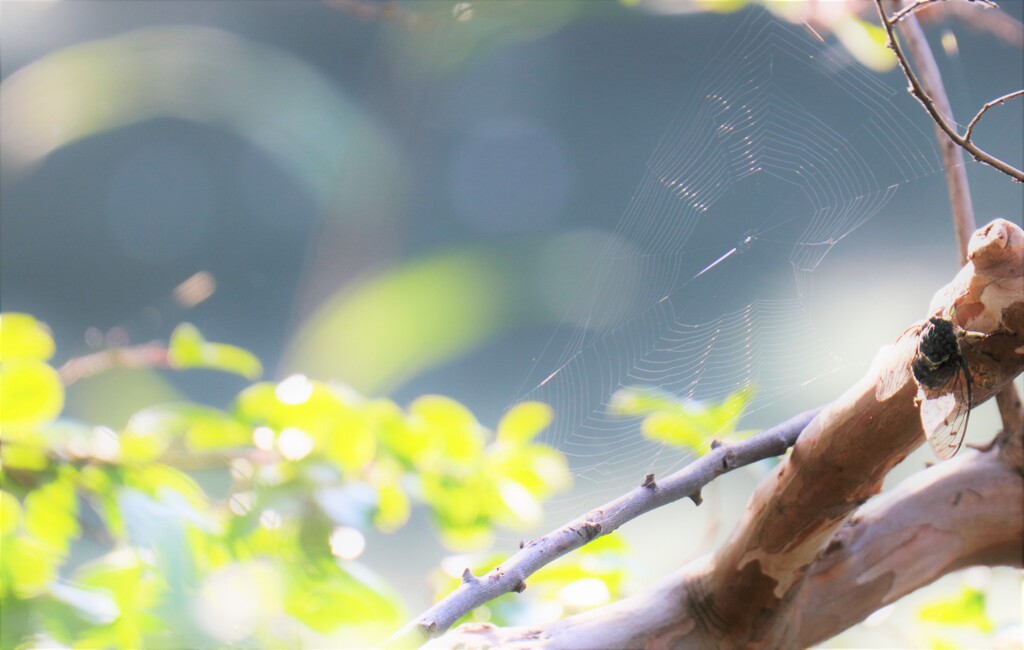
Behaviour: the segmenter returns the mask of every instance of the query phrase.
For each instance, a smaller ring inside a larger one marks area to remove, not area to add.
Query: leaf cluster
[[[0,315],[0,610],[0,648],[52,642],[78,647],[205,647],[240,644],[250,647],[360,647],[377,641],[403,622],[401,597],[357,558],[372,531],[387,533],[403,528],[417,504],[428,512],[443,543],[457,551],[489,548],[497,527],[524,528],[540,520],[543,501],[571,481],[564,455],[536,440],[553,416],[547,405],[525,402],[510,409],[492,433],[458,402],[441,396],[422,396],[404,409],[390,400],[365,397],[344,386],[295,375],[278,382],[259,381],[244,388],[226,410],[192,402],[156,403],[135,412],[119,430],[61,417],[65,393],[59,372],[49,362],[56,348],[47,327],[27,314]],[[262,371],[258,358],[238,347],[206,341],[195,327],[185,324],[172,334],[166,357],[171,368],[213,368],[256,379]]]

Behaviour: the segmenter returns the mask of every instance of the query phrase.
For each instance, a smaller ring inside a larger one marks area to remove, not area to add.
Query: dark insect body
[[[931,390],[940,390],[947,385],[959,369],[966,369],[966,363],[962,356],[953,323],[933,316],[922,330],[917,355],[912,364],[913,374],[919,385]]]
[[[951,321],[932,316],[921,330],[917,354],[911,365],[913,375],[921,389],[932,393],[943,392],[939,397],[927,397],[922,405],[922,421],[925,425],[926,434],[933,449],[940,458],[947,459],[958,451],[962,443],[973,402],[971,373],[962,352],[956,327]],[[943,403],[953,405],[951,412],[942,407],[939,412],[941,419],[925,417],[925,412],[931,405]]]

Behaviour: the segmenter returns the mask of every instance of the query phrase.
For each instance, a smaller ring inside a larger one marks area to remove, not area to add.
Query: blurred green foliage
[[[681,400],[673,395],[657,388],[641,387],[630,387],[621,389],[614,394],[611,401],[611,411],[622,417],[642,417],[641,430],[643,435],[653,440],[687,448],[698,454],[707,453],[710,441],[741,437],[744,432],[734,433],[739,419],[754,393],[753,387],[747,386],[717,402],[702,402],[694,400]]]
[[[965,586],[954,596],[934,600],[926,603],[918,609],[918,618],[923,621],[943,625],[972,627],[983,633],[988,634],[992,633],[995,627],[992,621],[986,613],[986,592],[973,587]]]
[[[184,401],[152,404],[135,411],[120,430],[60,417],[65,393],[60,373],[48,363],[55,349],[47,327],[28,314],[0,314],[0,630],[0,647],[11,648],[53,643],[89,648],[206,647],[240,644],[250,647],[361,647],[377,642],[405,621],[399,593],[357,560],[368,530],[397,531],[417,504],[429,511],[441,540],[455,552],[488,549],[497,527],[522,528],[539,522],[543,501],[572,482],[564,456],[535,439],[553,417],[546,404],[526,402],[509,409],[494,433],[481,425],[465,406],[442,396],[423,396],[404,409],[388,399],[369,399],[348,388],[293,375],[278,383],[258,382],[245,387],[227,410]],[[206,340],[193,325],[177,327],[169,343],[166,360],[171,368],[211,367],[253,379],[261,373],[260,362],[246,350]],[[582,567],[590,561],[604,590],[617,595],[622,581],[588,559],[596,550],[561,568],[562,579],[519,600],[557,599],[556,585],[589,577]]]

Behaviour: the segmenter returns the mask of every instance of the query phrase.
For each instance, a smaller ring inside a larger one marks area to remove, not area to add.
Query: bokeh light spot
[[[277,445],[279,450],[284,457],[289,460],[300,460],[309,454],[314,449],[314,440],[308,434],[301,430],[294,428],[285,428],[281,432],[277,440]]]
[[[365,537],[356,529],[348,527],[337,527],[333,531],[330,537],[330,545],[332,554],[342,559],[350,560],[359,557],[365,549]]]
[[[304,375],[296,374],[290,376],[278,384],[275,390],[275,394],[279,401],[285,404],[292,405],[296,405],[301,404],[308,400],[313,391],[313,385]]]
[[[593,607],[606,603],[610,598],[609,590],[602,580],[595,578],[583,578],[568,584],[559,591],[559,599],[567,606],[576,608]]]

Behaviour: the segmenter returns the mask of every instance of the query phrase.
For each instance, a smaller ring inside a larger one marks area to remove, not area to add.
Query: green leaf
[[[677,446],[688,447],[698,451],[706,441],[707,431],[700,421],[699,416],[685,411],[662,411],[653,413],[647,416],[642,423],[641,430],[644,436],[652,440],[668,443]]]
[[[0,555],[0,582],[10,586],[10,588],[17,597],[27,598],[39,595],[45,592],[49,584],[56,578],[58,565],[62,558],[47,544],[29,535],[22,534],[9,537],[4,539],[3,551]]]
[[[7,312],[0,315],[0,363],[16,359],[21,359],[43,361],[47,360],[53,355],[55,347],[52,337],[48,328],[29,314]]]
[[[0,423],[0,432],[12,428],[29,427],[47,423],[56,418],[61,412],[64,402],[64,387],[57,372],[45,362],[31,359],[11,359],[0,364]]]
[[[64,475],[34,490],[27,495],[24,502],[24,527],[26,532],[47,546],[55,553],[62,555],[67,553],[71,541],[80,534],[78,519],[78,503],[74,480],[68,472]]]
[[[897,66],[897,60],[892,50],[888,49],[888,34],[882,26],[863,19],[850,12],[842,12],[832,26],[835,36],[858,62],[876,72],[885,72]]]
[[[470,411],[456,401],[449,398],[435,395],[429,395],[418,398],[410,405],[408,424],[414,435],[422,436],[427,443],[423,456],[414,460],[422,467],[457,466],[468,467],[481,457],[484,447],[484,431]]]
[[[18,499],[8,492],[0,490],[0,536],[6,535],[14,531],[18,526],[21,520],[22,509]]]
[[[0,457],[4,466],[34,472],[40,472],[48,466],[49,460],[44,449],[36,446],[12,444],[5,444],[0,449]]]
[[[665,410],[672,410],[678,408],[678,400],[669,393],[658,389],[642,387],[628,387],[616,391],[612,396],[610,403],[610,409],[614,414],[624,417],[644,416],[654,412]]]
[[[149,632],[154,632],[166,629],[166,624],[150,611],[160,602],[166,587],[154,568],[144,561],[137,550],[125,546],[80,567],[72,577],[80,589],[107,595],[112,600],[118,614],[109,625],[94,627],[77,640],[77,647],[105,647],[138,648],[145,647],[145,635]],[[108,604],[101,606],[100,613],[108,616],[112,611]]]
[[[731,13],[740,10],[749,4],[750,0],[697,0],[697,4],[705,10],[720,13]]]
[[[572,480],[567,461],[562,453],[545,445],[534,444],[521,447],[505,447],[497,446],[488,453],[486,471],[493,477],[504,477],[515,481],[524,486],[534,496],[539,499],[546,499],[554,493],[571,487]]]
[[[620,390],[612,397],[612,410],[622,416],[644,416],[640,431],[648,438],[677,446],[688,447],[699,453],[706,453],[708,440],[715,437],[722,437],[732,432],[753,394],[753,389],[748,386],[741,389],[717,403],[706,403],[694,401],[680,401],[661,390],[641,388],[628,388]]]
[[[262,366],[258,358],[250,352],[242,348],[228,344],[207,342],[194,325],[182,322],[174,331],[171,336],[168,349],[168,357],[172,366],[179,368],[205,368],[234,373],[252,380],[259,378],[262,374]]]
[[[374,525],[383,532],[393,532],[402,526],[408,521],[411,511],[411,507],[409,499],[405,492],[397,484],[391,483],[378,486],[378,509],[374,517]]]
[[[973,627],[985,633],[989,633],[994,629],[994,625],[986,612],[986,595],[983,591],[965,586],[957,596],[932,601],[921,606],[917,613],[920,620],[926,621],[943,625]]]
[[[133,415],[121,435],[122,453],[126,460],[145,462],[153,460],[165,450],[175,436],[183,436],[187,446],[194,451],[207,451],[248,446],[252,444],[252,430],[224,412],[210,407],[187,403],[172,403],[146,408]]]
[[[319,563],[308,572],[289,572],[284,610],[317,632],[328,633],[342,629],[344,638],[352,643],[352,647],[371,646],[379,642],[403,622],[404,615],[397,595],[375,574],[356,562],[346,562],[343,567],[332,561]]]
[[[383,532],[393,532],[402,526],[408,521],[411,510],[410,499],[402,485],[403,471],[400,465],[392,459],[382,458],[376,462],[368,477],[372,486],[377,490],[377,510],[373,517],[373,522],[376,527]]]
[[[264,382],[256,384],[241,392],[236,401],[236,412],[239,418],[253,425],[266,425],[280,434],[288,429],[295,429],[303,434],[290,436],[294,440],[301,440],[303,435],[313,439],[313,449],[305,448],[306,452],[320,451],[343,470],[353,472],[361,469],[374,458],[377,444],[372,422],[363,409],[363,405],[357,396],[346,390],[308,379],[300,375],[294,375],[277,384]],[[278,450],[288,459],[288,449],[279,444],[289,439],[278,435]],[[296,454],[295,459],[301,459],[306,454]]]
[[[553,417],[553,411],[549,405],[538,402],[522,402],[512,407],[502,418],[497,429],[497,440],[504,443],[517,444],[528,442],[549,425]]]

